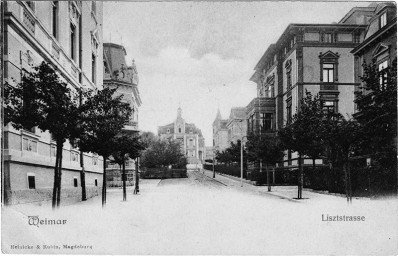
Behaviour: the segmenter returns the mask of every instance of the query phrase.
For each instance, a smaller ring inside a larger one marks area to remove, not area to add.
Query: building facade
[[[389,2],[391,3],[385,3],[373,4],[369,7],[371,15],[369,19],[369,24],[365,32],[365,36],[364,41],[352,50],[352,52],[355,57],[355,62],[354,77],[356,80],[357,84],[361,84],[360,77],[364,75],[362,66],[364,63],[369,64],[373,62],[377,65],[379,72],[385,68],[390,66],[397,61],[397,41],[396,4]],[[356,90],[363,90],[360,86],[356,86]],[[362,92],[366,94],[370,92],[364,91]]]
[[[223,151],[231,145],[228,142],[228,131],[227,126],[228,120],[226,120],[222,119],[221,114],[219,109],[217,113],[215,120],[213,122],[213,148],[214,152],[219,151],[219,152]]]
[[[181,150],[187,158],[189,165],[203,164],[205,155],[205,141],[203,136],[201,130],[191,123],[186,123],[182,116],[182,109],[178,108],[176,121],[167,125],[158,127],[158,136],[162,139],[172,139],[180,142]]]
[[[247,129],[246,112],[246,108],[244,107],[232,107],[231,110],[229,118],[226,126],[228,130],[228,142],[229,146],[232,143],[237,143],[238,140],[242,141],[247,135]]]
[[[62,79],[75,91],[101,89],[102,77],[102,35],[102,2],[54,1],[7,1],[1,3],[4,13],[3,56],[4,82],[12,86],[20,82],[22,74],[27,71],[32,71],[33,67],[44,61],[51,64],[56,70]],[[5,204],[15,204],[51,200],[54,177],[54,172],[56,148],[49,132],[34,128],[28,131],[14,129],[10,123],[4,127],[3,169],[4,199]],[[81,179],[85,180],[87,198],[101,193],[102,158],[97,155],[80,152],[78,148],[73,148],[67,141],[63,149],[62,197],[75,200],[81,200]]]
[[[128,66],[125,59],[126,51],[122,45],[111,43],[103,43],[103,61],[104,65],[103,74],[103,87],[116,88],[115,96],[123,95],[122,100],[123,101],[129,104],[132,110],[132,113],[128,122],[124,126],[123,131],[128,133],[129,132],[133,133],[138,132],[138,126],[139,108],[142,103],[138,88],[139,81],[137,68],[134,60],[132,60],[131,66]],[[114,163],[111,161],[107,161],[107,182],[108,186],[122,186],[122,179],[119,165]],[[131,159],[125,162],[127,177],[127,185],[133,185],[133,180],[136,164],[134,159]]]
[[[250,80],[257,84],[257,97],[261,99],[257,104],[262,108],[259,112],[263,115],[258,122],[252,121],[248,112],[248,131],[251,132],[253,126],[263,126],[271,132],[276,130],[291,122],[293,116],[300,107],[300,102],[307,90],[314,95],[319,94],[324,103],[324,108],[333,111],[341,113],[345,118],[351,118],[354,112],[354,92],[359,83],[354,77],[354,55],[350,52],[364,41],[367,24],[369,20],[369,8],[354,8],[339,23],[331,24],[290,24],[285,30],[275,44],[270,45],[255,67],[255,72]],[[298,153],[287,151],[283,162],[279,167],[283,169],[298,168]],[[312,163],[309,159],[304,159],[304,165]],[[322,165],[322,159],[318,159],[315,163]],[[255,98],[251,104],[255,104]],[[262,106],[261,100],[265,100]]]

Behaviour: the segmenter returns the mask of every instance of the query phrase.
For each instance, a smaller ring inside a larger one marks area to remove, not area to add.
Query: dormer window
[[[387,23],[387,13],[383,13],[380,17],[380,28],[384,27]]]

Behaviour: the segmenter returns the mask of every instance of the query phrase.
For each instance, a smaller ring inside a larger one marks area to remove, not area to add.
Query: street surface
[[[65,206],[53,213],[50,205],[36,206],[20,205],[2,209],[2,250],[7,253],[118,254],[357,254],[378,255],[393,254],[397,252],[398,225],[396,216],[398,209],[397,199],[379,200],[354,200],[352,206],[347,206],[345,198],[311,193],[304,194],[308,199],[296,201],[266,192],[266,187],[255,187],[245,183],[241,188],[239,181],[224,177],[223,184],[210,178],[211,173],[189,171],[188,178],[161,180],[141,180],[139,195],[133,195],[133,188],[128,188],[127,202],[122,202],[122,189],[108,189],[106,209],[101,208],[101,197],[92,198],[87,201]],[[323,215],[338,215],[365,216],[365,222],[322,221]],[[41,219],[67,220],[64,225],[49,225],[29,226],[27,216],[37,216]],[[32,246],[32,249],[11,249],[11,245]],[[82,248],[70,249],[77,244]]]

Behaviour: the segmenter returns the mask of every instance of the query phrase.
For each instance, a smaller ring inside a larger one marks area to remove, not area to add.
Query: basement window
[[[36,189],[35,182],[35,174],[29,173],[27,174],[28,182],[28,188],[31,189]]]

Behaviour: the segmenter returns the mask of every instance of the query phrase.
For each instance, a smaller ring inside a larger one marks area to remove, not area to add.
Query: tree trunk
[[[59,157],[58,174],[58,182],[57,191],[58,189],[57,196],[57,208],[59,208],[60,207],[61,193],[62,170],[62,166],[63,150],[63,142],[57,142],[57,152],[59,149]]]
[[[86,191],[85,180],[85,176],[84,159],[83,152],[80,152],[80,164],[82,169],[80,174],[81,180],[82,196],[82,201],[86,201],[87,200]]]
[[[107,184],[106,179],[106,162],[107,156],[103,155],[102,158],[103,156],[103,179],[102,196],[102,207],[105,207],[106,203],[106,182]]]
[[[298,185],[298,199],[302,199],[302,195],[303,181],[303,177],[302,160],[301,162],[302,158],[300,153],[298,158],[299,164],[298,162],[299,166],[299,170]]]
[[[123,170],[122,174],[123,186],[123,201],[126,201],[126,177],[127,179],[126,175],[125,166],[125,162],[124,160],[122,166]]]
[[[344,160],[343,167],[345,179],[345,191],[346,195],[347,203],[349,203],[349,192],[348,183],[349,185],[348,177],[347,166],[347,162],[345,161]]]
[[[313,160],[313,171],[315,171],[316,165],[316,159],[315,158],[311,159]]]
[[[57,196],[58,190],[58,179],[59,155],[59,151],[57,146],[56,149],[56,158],[54,172],[54,183],[53,187],[52,204],[52,208],[55,209],[56,207]]]
[[[351,204],[352,202],[352,190],[351,175],[351,168],[349,164],[347,166],[348,180],[348,184],[349,200]]]

